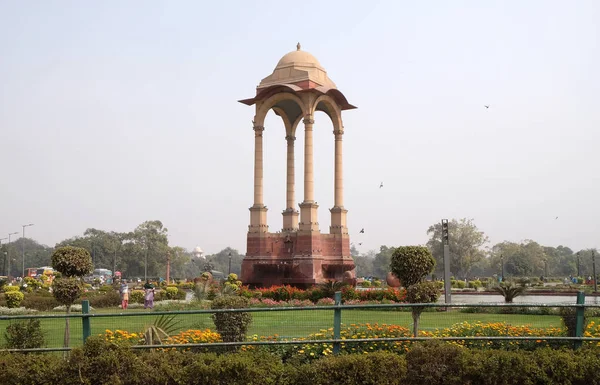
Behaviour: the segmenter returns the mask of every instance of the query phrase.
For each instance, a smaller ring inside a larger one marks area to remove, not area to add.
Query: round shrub
[[[436,302],[440,294],[440,291],[437,283],[432,281],[418,283],[407,288],[406,293],[406,298],[407,302],[412,303],[431,303]]]
[[[53,295],[59,303],[68,306],[72,305],[75,301],[83,292],[83,286],[81,282],[78,278],[74,278],[59,278],[55,279],[52,285],[53,291]]]
[[[91,273],[93,266],[90,253],[84,248],[69,246],[57,248],[52,255],[52,267],[67,277],[72,277],[74,276],[81,277]]]
[[[4,286],[3,289],[5,293],[17,291],[20,291],[20,288],[17,286]]]
[[[5,296],[8,308],[18,308],[24,298],[24,294],[22,292],[18,291],[11,291],[5,293]]]
[[[6,343],[6,348],[11,349],[23,349],[42,348],[45,343],[44,333],[43,333],[39,319],[30,319],[26,321],[19,321],[10,323],[7,327],[4,335]]]
[[[365,287],[366,288],[371,287],[371,282],[367,280],[363,281],[360,284],[361,287]]]
[[[392,272],[398,277],[404,287],[408,287],[417,283],[421,282],[423,278],[433,270],[435,266],[435,260],[427,247],[421,246],[402,246],[395,249],[391,259],[390,267]]]
[[[222,337],[224,342],[238,342],[245,341],[247,331],[252,320],[252,314],[245,312],[228,312],[223,313],[215,313],[211,316],[217,330]],[[211,307],[213,309],[241,309],[250,307],[250,302],[247,298],[236,296],[222,296],[213,300]]]
[[[137,303],[141,304],[144,303],[144,291],[140,290],[134,290],[130,293],[129,298],[129,302],[132,303]]]
[[[165,290],[165,296],[167,300],[177,299],[177,295],[179,290],[177,287],[168,286]]]

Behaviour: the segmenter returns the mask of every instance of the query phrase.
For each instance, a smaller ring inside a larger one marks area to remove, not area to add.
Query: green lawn
[[[267,336],[277,334],[283,337],[300,337],[333,327],[333,311],[317,310],[306,310],[304,311],[273,311],[252,313],[253,321],[249,331],[250,335]],[[504,322],[514,325],[529,325],[533,327],[561,327],[560,316],[540,315],[518,315],[461,313],[456,310],[446,312],[424,312],[421,316],[420,328],[426,330],[448,327],[463,321]],[[342,311],[342,324],[375,323],[401,325],[410,328],[412,324],[411,313],[405,312],[378,310],[355,310],[351,309]],[[91,318],[92,334],[103,334],[106,329],[114,330],[118,329],[133,332],[140,331],[156,317],[152,312],[148,312],[148,316],[120,317],[116,312],[114,317],[98,318]],[[48,347],[62,347],[65,323],[64,319],[42,319],[42,326],[46,334]],[[180,321],[179,325],[182,330],[210,328],[214,330],[214,325],[209,314],[187,314],[176,316]],[[82,323],[80,319],[71,319],[71,346],[77,346],[82,344]],[[3,332],[9,321],[0,321],[1,340],[4,340]]]

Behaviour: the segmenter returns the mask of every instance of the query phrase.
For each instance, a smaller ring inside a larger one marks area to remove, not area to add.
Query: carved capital
[[[296,137],[291,135],[288,135],[284,138],[288,141],[293,141],[291,142],[295,141]]]
[[[312,116],[313,115],[308,115],[303,119],[303,123],[306,125],[312,125],[314,124],[314,120]]]
[[[263,135],[262,134],[264,130],[264,126],[254,126],[253,129],[255,132],[255,136],[259,137]]]
[[[333,133],[335,135],[336,139],[341,139],[341,138],[344,133],[343,129],[339,129],[341,130],[334,130]]]

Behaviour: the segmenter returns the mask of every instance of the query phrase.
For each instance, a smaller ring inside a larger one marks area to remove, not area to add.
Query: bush
[[[576,322],[577,324],[576,307],[561,307],[559,311],[563,326],[566,328],[568,337],[576,337]],[[584,311],[583,331],[587,328],[588,318],[586,312]]]
[[[24,298],[24,294],[22,292],[18,291],[10,291],[5,293],[6,302],[8,308],[17,308],[20,306],[21,302]]]
[[[84,248],[69,246],[64,246],[55,250],[51,258],[53,268],[67,277],[82,277],[90,273],[93,268],[92,259],[90,253]]]
[[[11,349],[23,349],[42,348],[45,344],[45,340],[39,319],[30,319],[26,321],[19,321],[10,323],[6,328],[4,336],[6,343],[6,348]]]
[[[66,305],[72,305],[75,301],[83,292],[83,287],[81,281],[77,278],[72,278],[56,278],[52,285],[53,291],[53,295],[59,303]]]
[[[141,304],[144,303],[144,296],[145,292],[142,290],[132,290],[129,296],[129,303],[137,303]]]
[[[4,285],[3,290],[5,293],[17,291],[20,291],[20,288],[17,286],[5,286]]]
[[[367,280],[365,280],[360,283],[360,286],[366,288],[371,287],[371,282]]]
[[[252,316],[250,313],[242,312],[234,312],[228,313],[214,313],[212,316],[213,321],[217,330],[221,336],[224,342],[238,342],[245,341],[248,328],[252,320]],[[236,296],[224,296],[214,299],[211,306],[212,309],[233,309],[248,308],[250,304],[248,299]]]
[[[483,285],[481,281],[479,280],[468,281],[468,286],[469,288],[478,289],[482,287],[483,287]]]
[[[453,384],[462,385],[464,381],[461,369],[463,358],[464,350],[457,346],[443,342],[437,341],[428,341],[428,342],[417,344],[410,349],[406,356],[407,376],[413,383],[420,384],[427,384],[431,385],[436,384],[452,385]]]
[[[421,246],[402,246],[395,249],[392,256],[390,266],[391,271],[396,275],[404,287],[413,285],[422,281],[423,277],[431,273],[435,266],[435,260],[427,247]]]
[[[55,299],[51,293],[44,291],[39,291],[31,294],[26,294],[23,301],[21,302],[21,306],[30,309],[34,309],[40,311],[47,311],[52,309],[59,305],[58,301]]]
[[[118,307],[121,303],[120,295],[117,291],[113,290],[106,292],[88,292],[82,295],[82,298],[76,301],[76,303],[81,303],[82,300],[87,299],[93,308],[99,308]]]

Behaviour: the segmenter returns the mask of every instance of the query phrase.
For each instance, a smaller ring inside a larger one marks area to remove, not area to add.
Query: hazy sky
[[[188,248],[199,245],[210,254],[230,245],[244,252],[249,213],[253,200],[253,109],[236,101],[253,96],[260,80],[271,73],[279,59],[301,42],[303,49],[315,55],[338,87],[358,109],[344,112],[345,201],[351,238],[364,252],[382,245],[425,244],[427,227],[443,218],[471,218],[494,242],[532,239],[549,246],[566,245],[574,249],[600,247],[600,1],[302,1],[0,1],[0,161],[3,182],[0,191],[0,235],[21,230],[21,224],[33,222],[26,234],[48,245],[82,233],[88,227],[126,232],[146,220],[160,219],[170,231],[170,243]],[[281,230],[285,200],[285,134],[282,122],[271,112],[265,124],[265,200],[271,232]],[[319,204],[320,230],[328,231],[333,203],[333,129],[325,114],[317,113],[315,129],[315,197]],[[296,168],[297,202],[302,201],[302,134],[298,132]]]

